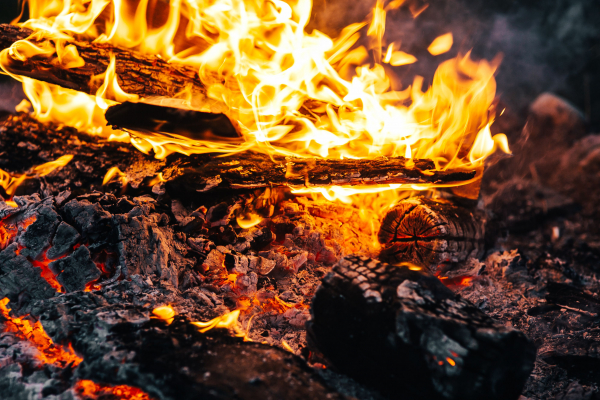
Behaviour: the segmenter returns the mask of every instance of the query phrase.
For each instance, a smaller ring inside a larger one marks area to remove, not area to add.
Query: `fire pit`
[[[0,26],[0,68],[22,84],[26,98],[0,118],[0,392],[6,399],[525,399],[592,399],[600,395],[597,347],[600,300],[597,296],[598,242],[596,190],[581,189],[597,182],[599,137],[589,134],[584,115],[566,101],[549,93],[538,96],[525,118],[496,98],[496,75],[501,59],[479,60],[469,52],[458,52],[452,31],[435,36],[417,53],[385,34],[395,14],[419,21],[429,5],[413,1],[378,2],[358,21],[330,35],[310,28],[311,1],[202,2],[194,0],[70,1],[28,0],[27,16]],[[418,68],[420,62],[439,64],[430,82],[418,76],[407,86],[401,69]]]

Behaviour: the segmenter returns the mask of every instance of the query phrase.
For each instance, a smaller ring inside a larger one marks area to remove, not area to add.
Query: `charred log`
[[[109,44],[84,42],[75,40],[69,43],[75,46],[79,55],[85,62],[84,66],[76,68],[68,68],[59,62],[56,56],[47,58],[34,57],[22,62],[9,57],[4,60],[4,66],[15,74],[25,76],[89,94],[94,95],[102,84],[102,80],[92,78],[105,72],[110,62],[111,55],[114,55],[116,62],[116,71],[119,85],[125,92],[138,95],[142,97],[154,97],[158,96],[173,97],[184,89],[189,90],[197,96],[203,97],[205,88],[198,76],[197,71],[192,68],[167,62],[159,57],[146,55],[130,50],[113,46]],[[0,24],[0,49],[8,48],[15,42],[29,37],[35,31],[11,25]],[[206,105],[211,103],[206,99]]]
[[[452,263],[465,261],[470,257],[479,257],[483,255],[484,247],[484,233],[483,216],[478,211],[457,205],[445,200],[421,198],[412,198],[401,202],[389,211],[383,219],[378,238],[382,246],[380,258],[385,261],[392,263],[408,262],[429,268],[435,272],[442,263]]]
[[[467,301],[454,294],[434,277],[408,268],[389,265],[371,259],[352,256],[341,260],[325,278],[312,303],[312,318],[308,326],[310,337],[319,350],[339,369],[356,379],[397,397],[398,393],[409,394],[414,398],[433,399],[516,399],[533,367],[535,347],[522,333],[493,320]]]
[[[72,161],[57,174],[51,174],[38,181],[27,183],[42,186],[40,191],[48,190],[46,196],[67,189],[75,193],[86,193],[92,190],[113,190],[117,192],[128,190],[127,194],[138,195],[152,192],[151,183],[160,172],[166,191],[173,197],[187,197],[204,194],[215,189],[236,190],[292,186],[363,185],[399,183],[445,183],[471,179],[475,173],[470,171],[431,171],[435,166],[431,160],[413,160],[414,166],[402,157],[367,160],[320,160],[277,157],[274,161],[266,155],[247,153],[224,157],[205,155],[188,156],[173,154],[165,159],[158,160],[122,143],[103,141],[70,128],[37,122],[24,114],[6,116],[0,122],[0,135],[3,151],[0,155],[0,167],[10,172],[22,173],[33,167],[66,154],[64,143],[70,144],[68,153],[74,155]],[[108,170],[116,166],[123,174],[123,180],[103,186],[102,181]],[[22,170],[14,170],[14,166],[21,166]]]

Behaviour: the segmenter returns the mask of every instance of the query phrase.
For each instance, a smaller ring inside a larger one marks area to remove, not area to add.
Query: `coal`
[[[413,398],[434,399],[517,399],[532,368],[536,352],[535,346],[520,332],[490,318],[469,302],[456,295],[433,276],[404,267],[394,266],[364,257],[346,257],[338,263],[324,279],[313,300],[309,325],[309,333],[316,346],[339,370],[391,396],[404,392]]]
[[[58,282],[69,292],[71,292],[85,289],[86,285],[99,279],[102,273],[91,259],[89,249],[85,246],[81,246],[69,256],[53,262],[48,265],[49,269],[57,275]]]
[[[74,245],[78,243],[80,236],[77,230],[68,224],[63,221],[59,224],[54,237],[52,240],[52,246],[48,249],[47,254],[48,259],[55,259],[60,257],[66,254],[71,250]]]

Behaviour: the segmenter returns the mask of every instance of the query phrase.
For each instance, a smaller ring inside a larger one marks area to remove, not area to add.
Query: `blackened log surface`
[[[383,219],[377,238],[382,245],[380,259],[392,263],[407,262],[430,268],[434,273],[440,264],[465,261],[470,257],[482,257],[484,249],[484,227],[482,214],[474,209],[463,207],[441,199],[413,198],[400,202],[389,211]]]
[[[102,273],[98,268],[91,258],[89,249],[85,246],[80,246],[73,254],[53,262],[48,265],[49,269],[57,275],[58,282],[69,292],[85,289],[86,284],[96,281],[100,277]]]
[[[395,184],[444,183],[469,180],[475,176],[475,171],[432,171],[435,167],[431,160],[414,160],[414,165],[409,165],[409,160],[402,157],[398,157],[357,160],[353,159],[333,160],[325,160],[275,157],[273,162],[270,157],[260,154],[245,153],[226,158],[216,158],[200,166],[189,165],[189,161],[184,161],[176,172],[178,181],[169,184],[189,185],[199,191],[206,191],[216,187],[238,189],[250,189],[272,187],[299,187],[310,186]],[[172,180],[167,173],[165,179]]]
[[[94,95],[104,81],[91,78],[106,72],[112,53],[116,59],[116,70],[119,85],[125,92],[139,95],[143,97],[156,96],[174,97],[178,93],[185,89],[190,89],[195,95],[202,95],[206,93],[206,89],[201,82],[195,69],[173,63],[169,63],[158,57],[146,55],[130,50],[113,46],[109,44],[93,43],[76,41],[67,44],[74,44],[81,58],[85,61],[85,66],[78,68],[65,68],[54,57],[46,58],[35,57],[24,62],[17,61],[11,58],[9,65],[5,65],[11,72],[79,91],[89,94]],[[2,24],[0,28],[0,50],[11,46],[15,41],[27,38],[33,31],[23,28]],[[207,104],[211,101],[206,99]]]
[[[231,338],[226,331],[218,330],[203,335],[186,318],[178,317],[169,325],[162,321],[151,320],[146,308],[118,304],[108,307],[103,297],[95,294],[79,292],[46,302],[42,322],[45,330],[59,342],[68,337],[76,351],[83,356],[84,361],[76,371],[76,379],[89,379],[112,384],[125,384],[139,387],[156,398],[181,400],[212,399],[299,399],[345,399],[327,387],[314,371],[310,369],[302,359],[286,351],[257,343],[243,342],[241,338]],[[72,308],[77,311],[77,318],[68,311]]]
[[[414,398],[433,399],[517,399],[532,368],[535,357],[535,347],[522,333],[493,320],[470,303],[450,291],[437,278],[403,267],[397,267],[367,258],[351,256],[340,261],[324,279],[313,300],[311,309],[312,319],[309,323],[309,335],[320,351],[338,368],[358,380],[378,388],[389,394],[410,393]]]

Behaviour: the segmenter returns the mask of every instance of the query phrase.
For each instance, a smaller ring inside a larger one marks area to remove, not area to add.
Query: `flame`
[[[171,324],[176,314],[173,308],[169,305],[164,305],[166,306],[161,306],[154,309],[152,312],[156,317],[157,318],[163,320],[167,322],[167,324]]]
[[[55,170],[68,164],[72,159],[74,155],[64,155],[56,160],[48,162],[32,168],[25,174],[12,174],[0,169],[0,184],[4,189],[7,195],[12,196],[20,184],[25,180],[32,177],[37,176],[43,177],[49,174]]]
[[[451,48],[453,44],[453,37],[452,33],[448,33],[438,37],[432,42],[428,48],[429,53],[435,56],[448,52]]]
[[[33,56],[57,57],[64,63],[81,63],[68,43],[69,38],[79,35],[101,42],[129,48],[195,67],[207,88],[206,99],[222,105],[222,109],[239,125],[245,144],[241,147],[182,138],[157,140],[139,133],[131,141],[149,142],[139,147],[163,147],[161,156],[178,150],[185,154],[205,152],[236,152],[246,148],[273,154],[337,158],[344,157],[367,158],[381,155],[388,156],[428,157],[435,160],[438,168],[475,167],[464,154],[493,120],[490,111],[495,93],[495,63],[472,61],[469,56],[460,56],[441,65],[431,87],[425,92],[421,91],[422,80],[417,80],[403,91],[391,90],[391,81],[380,64],[385,32],[386,9],[382,0],[374,8],[367,32],[375,58],[375,64],[359,63],[351,77],[344,77],[344,72],[367,54],[364,48],[355,45],[365,24],[353,24],[344,29],[338,38],[331,38],[319,31],[305,32],[312,6],[310,0],[243,0],[233,3],[226,1],[178,0],[149,7],[149,1],[103,0],[29,0],[30,19],[21,25],[45,32],[14,44],[4,56],[21,59]],[[105,108],[108,99],[120,101],[132,98],[118,89],[113,56],[102,85],[94,99],[95,107]],[[56,118],[83,127],[88,125],[95,108],[89,103],[85,121],[74,121],[83,117],[73,115]],[[452,43],[451,33],[436,39],[430,48],[442,49]],[[399,65],[410,61],[409,55],[398,51],[387,61]],[[43,108],[32,100],[36,114]],[[487,137],[481,148],[492,148]],[[103,124],[95,123],[96,130]]]
[[[258,215],[254,213],[249,213],[246,215],[241,215],[236,218],[236,220],[239,226],[244,229],[248,229],[259,224],[263,219],[263,218]]]
[[[118,177],[118,179],[121,183],[124,186],[128,181],[125,173],[121,171],[118,167],[111,167],[107,172],[104,177],[102,184],[103,185],[105,185],[110,182],[113,178]]]
[[[312,6],[311,0],[172,0],[168,2],[141,0],[28,0],[30,19],[20,25],[37,30],[31,37],[15,43],[0,54],[0,65],[7,71],[11,60],[26,60],[31,57],[44,57],[69,69],[86,68],[72,43],[74,37],[119,46],[195,68],[207,92],[200,94],[186,90],[180,95],[191,104],[201,104],[200,111],[223,112],[237,125],[243,144],[191,139],[183,136],[141,132],[117,132],[106,126],[103,110],[117,102],[143,100],[120,89],[114,54],[105,73],[93,78],[101,85],[94,97],[15,75],[22,82],[36,117],[42,121],[56,121],[111,140],[128,141],[139,150],[161,159],[176,151],[187,155],[207,152],[230,154],[250,150],[271,155],[329,158],[371,158],[381,156],[403,156],[410,159],[425,158],[433,160],[437,170],[455,169],[476,170],[479,180],[486,159],[497,150],[510,153],[505,134],[490,135],[495,116],[496,72],[500,59],[474,61],[468,52],[440,64],[429,87],[423,88],[423,78],[417,76],[408,87],[387,74],[383,65],[399,66],[418,62],[415,57],[399,49],[400,43],[386,44],[385,31],[388,11],[407,6],[415,18],[426,9],[402,0],[378,0],[367,21],[346,26],[335,39],[317,30],[306,32]],[[364,212],[364,218],[378,216],[407,192],[436,189],[436,184],[418,185],[382,185],[368,188],[328,187],[297,190],[297,194],[318,194],[329,200],[356,205],[371,203],[379,207]],[[433,56],[449,51],[453,43],[452,32],[435,39],[428,49]],[[105,184],[115,175],[124,176],[118,169],[110,169],[104,180]],[[251,216],[249,221],[241,219],[240,227],[248,227],[259,219]],[[362,34],[367,35],[367,47],[358,44]]]
[[[68,351],[61,346],[54,344],[51,338],[45,332],[40,322],[36,321],[33,325],[29,320],[22,318],[14,318],[9,315],[10,309],[6,307],[9,302],[9,298],[0,299],[0,312],[5,319],[6,331],[15,332],[17,336],[30,342],[36,347],[39,352],[37,358],[46,364],[54,364],[63,367],[71,363],[74,367],[84,360],[75,354],[70,346]]]
[[[119,385],[115,386],[103,385],[98,384],[90,380],[78,380],[73,389],[79,399],[84,400],[90,399],[113,398],[124,400],[153,400],[148,394],[137,388],[125,385]]]
[[[190,322],[194,325],[200,328],[199,332],[204,333],[215,328],[231,329],[235,331],[235,336],[242,337],[246,335],[246,333],[238,327],[238,320],[240,313],[239,309],[230,312],[206,322]]]

